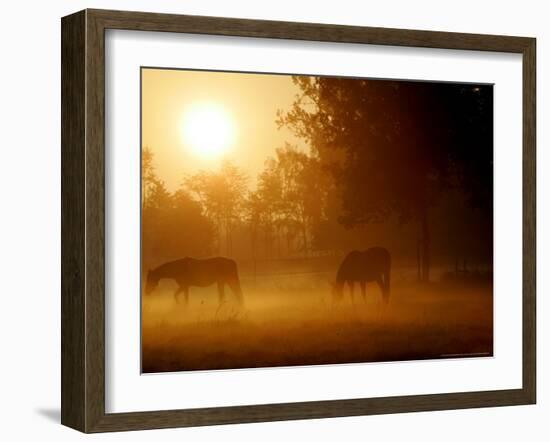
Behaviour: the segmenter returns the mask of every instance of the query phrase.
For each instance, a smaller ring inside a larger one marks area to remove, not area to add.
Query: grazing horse
[[[390,254],[387,249],[380,247],[375,247],[362,251],[355,250],[348,253],[340,265],[337,274],[334,286],[333,293],[335,299],[342,299],[344,286],[348,283],[352,304],[354,300],[353,294],[354,290],[354,285],[357,281],[360,284],[362,297],[366,301],[366,282],[377,282],[382,291],[384,302],[388,303],[390,290],[390,280],[391,258]]]
[[[161,279],[170,279],[175,280],[178,285],[178,287],[173,295],[178,303],[180,293],[183,293],[186,306],[188,302],[189,287],[193,286],[202,287],[206,287],[216,283],[218,288],[219,300],[220,306],[224,301],[224,287],[226,284],[231,288],[240,305],[243,303],[243,298],[239,280],[236,262],[230,259],[221,257],[217,257],[206,259],[196,259],[188,257],[181,259],[165,263],[154,269],[148,271],[145,290],[146,294],[151,294],[158,284]]]

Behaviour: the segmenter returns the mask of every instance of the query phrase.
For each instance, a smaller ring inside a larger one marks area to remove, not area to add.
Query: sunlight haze
[[[254,186],[256,176],[263,168],[266,157],[274,155],[276,148],[284,146],[285,140],[306,150],[304,141],[297,139],[285,126],[279,130],[275,121],[277,109],[289,110],[299,89],[293,84],[291,76],[216,72],[205,72],[144,68],[142,72],[142,146],[150,149],[154,155],[157,175],[164,181],[168,191],[174,191],[179,187],[185,175],[193,174],[200,170],[217,170],[223,159],[228,159],[250,176],[250,184]]]

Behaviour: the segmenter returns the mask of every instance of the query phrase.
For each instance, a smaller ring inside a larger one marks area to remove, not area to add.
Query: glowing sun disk
[[[183,139],[186,146],[190,148],[192,152],[203,157],[210,158],[218,157],[222,155],[231,147],[234,142],[235,136],[235,128],[231,117],[222,106],[214,103],[203,103],[192,106],[184,115],[183,122]]]

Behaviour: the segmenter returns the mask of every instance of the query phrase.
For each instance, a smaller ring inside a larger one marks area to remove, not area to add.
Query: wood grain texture
[[[61,312],[62,323],[61,344],[62,355],[61,368],[62,381],[61,420],[64,425],[83,430],[85,423],[85,359],[86,355],[85,338],[85,243],[85,194],[84,190],[85,168],[85,69],[85,60],[83,48],[85,39],[85,12],[80,12],[63,19],[62,26],[62,93],[62,126],[61,137],[62,145],[61,168],[61,211],[62,253],[61,276],[62,281]]]
[[[536,395],[535,313],[536,269],[535,243],[536,239],[535,76],[535,40],[531,38],[344,26],[114,11],[86,10],[64,18],[62,24],[62,355],[62,423],[85,432],[114,431],[346,416],[527,404],[535,403]],[[105,414],[105,141],[105,60],[104,37],[106,29],[119,29],[318,41],[523,53],[523,221],[523,385],[522,389],[344,400],[111,414]]]
[[[428,31],[371,27],[365,27],[308,23],[226,18],[120,11],[98,10],[88,10],[89,14],[103,23],[106,29],[123,29],[149,31],[170,32],[283,39],[349,43],[454,49],[464,49],[484,51],[521,52],[530,39],[523,37]]]
[[[101,22],[90,17],[90,12],[86,10],[86,43],[85,47],[86,59],[86,102],[87,106],[86,121],[86,219],[86,319],[87,323],[86,332],[86,424],[85,431],[90,432],[105,415],[105,243],[105,87],[104,83],[105,73],[104,27]]]
[[[523,388],[529,397],[531,403],[536,403],[536,40],[531,38],[523,51]]]

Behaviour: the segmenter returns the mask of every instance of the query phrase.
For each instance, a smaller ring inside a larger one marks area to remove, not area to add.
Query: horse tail
[[[240,305],[244,304],[244,300],[242,291],[239,279],[237,277],[236,283],[235,281],[235,286],[234,290],[238,301]]]
[[[236,262],[232,261],[230,280],[228,282],[240,305],[244,303],[243,295],[241,287],[240,282],[237,265]]]

